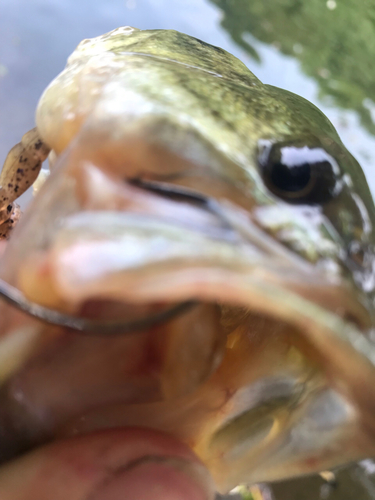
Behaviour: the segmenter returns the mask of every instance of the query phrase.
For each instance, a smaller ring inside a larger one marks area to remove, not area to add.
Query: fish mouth
[[[9,245],[2,266],[2,277],[19,289],[29,302],[56,313],[54,327],[46,326],[4,306],[0,359],[12,360],[1,370],[0,453],[4,461],[49,439],[115,426],[138,425],[165,430],[191,445],[209,467],[221,492],[242,482],[268,481],[319,470],[370,455],[374,452],[375,353],[366,331],[371,327],[368,313],[347,285],[337,278],[329,277],[281,245],[257,225],[246,210],[228,201],[210,199],[187,188],[149,179],[133,178],[120,181],[88,160],[56,172],[46,184]],[[76,319],[83,327],[63,323],[65,317]]]

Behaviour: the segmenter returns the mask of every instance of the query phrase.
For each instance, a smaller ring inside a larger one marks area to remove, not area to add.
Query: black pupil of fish
[[[311,176],[311,167],[309,163],[305,163],[298,165],[287,165],[281,162],[277,162],[272,165],[270,176],[271,180],[275,187],[283,191],[292,192],[298,192],[304,189],[309,183]]]

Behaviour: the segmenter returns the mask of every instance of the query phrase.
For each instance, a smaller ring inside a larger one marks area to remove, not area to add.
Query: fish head
[[[74,332],[71,328],[47,326],[3,312],[3,346],[14,338],[13,361],[2,372],[0,428],[7,437],[3,460],[49,439],[115,426],[138,425],[165,430],[189,444],[209,467],[221,492],[244,482],[270,481],[326,469],[375,453],[375,352],[372,340],[373,317],[374,205],[360,166],[344,147],[331,123],[315,106],[294,94],[262,84],[240,61],[224,51],[176,31],[121,29],[80,44],[69,60],[67,67],[46,89],[37,109],[37,128],[58,158],[52,172],[15,231],[3,260],[2,276],[32,302],[71,317],[91,320],[85,332]],[[95,328],[95,321],[120,321],[116,332]]]

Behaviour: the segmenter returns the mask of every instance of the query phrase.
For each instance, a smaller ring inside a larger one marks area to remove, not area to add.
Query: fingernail
[[[147,457],[114,472],[107,479],[88,500],[213,500],[215,491],[213,480],[206,468],[199,463],[177,458],[153,457]]]

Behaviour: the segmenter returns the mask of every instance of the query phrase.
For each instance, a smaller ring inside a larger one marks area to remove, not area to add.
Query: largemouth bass
[[[219,491],[224,492],[241,483],[271,481],[324,470],[375,454],[374,237],[375,209],[360,165],[344,147],[330,121],[311,103],[284,90],[262,84],[238,59],[219,48],[175,31],[124,28],[81,43],[70,57],[64,71],[46,88],[37,108],[36,125],[8,155],[0,180],[0,198],[4,235],[8,234],[16,198],[36,180],[42,161],[51,154],[53,170],[13,232],[1,262],[2,291],[18,308],[1,303],[0,376],[0,458],[5,461],[51,439],[112,427],[135,425],[164,430],[191,446],[211,471]]]

